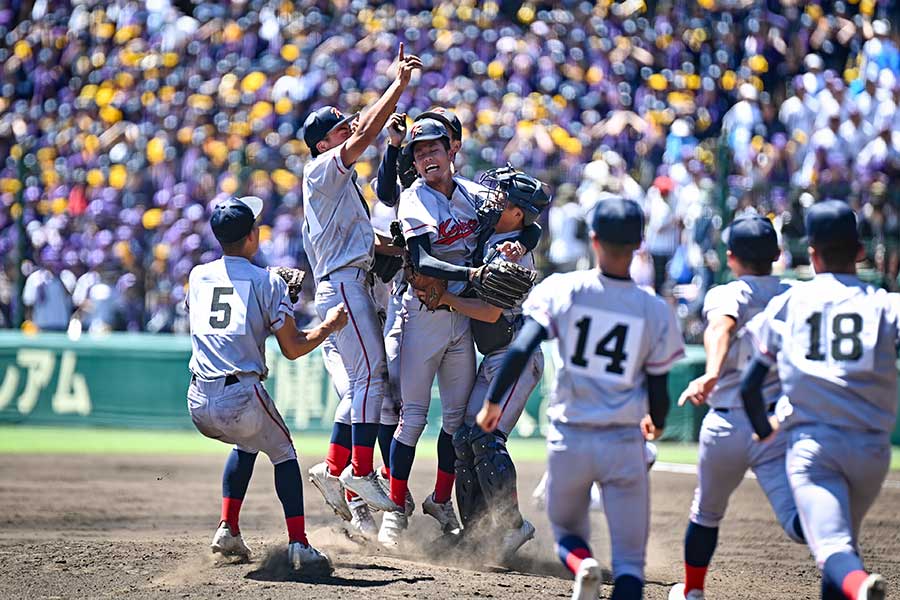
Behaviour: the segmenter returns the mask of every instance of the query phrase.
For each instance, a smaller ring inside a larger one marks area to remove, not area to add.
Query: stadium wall
[[[193,427],[187,412],[185,395],[189,382],[188,362],[191,352],[190,339],[186,336],[155,334],[112,334],[101,337],[85,336],[74,342],[63,334],[24,335],[18,332],[0,332],[0,423],[12,424],[92,426],[179,429]],[[265,385],[293,431],[330,431],[338,399],[332,388],[318,351],[294,361],[283,358],[274,339],[269,338],[267,357],[270,373]],[[542,436],[546,426],[545,410],[554,374],[553,348],[547,344],[544,349],[547,359],[543,381],[533,393],[514,434],[525,437]],[[695,441],[705,409],[673,407],[666,430],[666,440]],[[692,346],[670,375],[670,392],[674,403],[689,381],[704,371],[705,359],[702,347]],[[427,433],[437,434],[440,418],[437,385],[433,388]],[[894,434],[893,443],[900,444],[899,427]]]

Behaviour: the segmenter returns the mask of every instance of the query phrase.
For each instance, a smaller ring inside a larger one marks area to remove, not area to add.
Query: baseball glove
[[[494,257],[476,270],[472,279],[472,287],[476,295],[483,301],[503,309],[511,309],[516,307],[524,300],[535,284],[537,272],[499,257]]]
[[[440,304],[440,300],[447,288],[447,280],[436,278],[425,275],[415,270],[407,254],[404,258],[404,271],[407,282],[417,291],[417,296],[424,305],[430,310],[436,310]]]
[[[271,271],[280,277],[287,283],[289,296],[292,302],[295,303],[298,301],[300,295],[302,283],[305,276],[305,272],[301,270],[294,268],[280,266],[271,268]]]

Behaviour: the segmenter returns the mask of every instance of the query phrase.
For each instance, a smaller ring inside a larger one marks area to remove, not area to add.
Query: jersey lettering
[[[603,310],[574,307],[575,314],[572,323],[572,329],[568,335],[573,341],[568,357],[572,371],[588,377],[617,384],[629,384],[634,381],[636,361],[644,326],[644,320],[637,317]]]
[[[832,373],[837,374],[872,370],[874,363],[874,353],[878,338],[878,329],[881,318],[881,306],[866,306],[864,300],[857,298],[838,305],[828,305],[801,318],[792,319],[791,336],[788,344],[793,360],[811,373]]]
[[[242,335],[246,334],[247,307],[251,290],[251,282],[246,280],[229,281],[230,285],[218,285],[212,282],[201,282],[191,286],[190,316],[192,335]]]

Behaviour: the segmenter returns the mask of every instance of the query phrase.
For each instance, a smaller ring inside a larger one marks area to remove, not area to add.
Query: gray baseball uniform
[[[440,309],[428,312],[409,287],[404,293],[390,336],[399,335],[399,372],[403,374],[400,384],[402,401],[399,424],[395,437],[403,444],[415,446],[426,425],[432,382],[437,374],[442,408],[442,428],[452,435],[463,421],[467,402],[475,377],[475,354],[468,317],[454,311]],[[451,198],[447,198],[420,179],[400,195],[398,215],[406,238],[428,235],[431,247],[430,255],[454,265],[469,265],[477,242],[478,221],[476,211],[478,200],[470,191],[476,184],[454,175],[457,184]],[[462,293],[467,283],[450,281],[447,289],[454,293]]]
[[[645,376],[667,373],[684,352],[684,345],[672,310],[661,300],[629,280],[614,279],[593,270],[551,275],[533,290],[524,304],[524,313],[542,325],[551,339],[557,338],[561,360],[548,413],[551,422],[548,434],[548,514],[557,540],[572,534],[587,540],[590,536],[589,507],[593,482],[600,483],[611,538],[613,578],[628,574],[643,580],[649,521],[649,483],[644,454],[644,441],[638,424],[649,410]]]
[[[855,276],[825,273],[794,287],[772,300],[762,315],[758,332],[752,328],[761,358],[777,364],[783,392],[775,410],[787,440],[787,472],[808,544],[821,568],[830,555],[857,550],[861,521],[878,495],[890,464],[890,435],[895,423],[897,407],[897,350],[900,339],[900,297],[864,283]]]
[[[213,262],[195,267],[190,273],[187,306],[189,311],[192,345],[192,354],[189,367],[193,377],[187,394],[189,411],[196,428],[208,437],[236,445],[242,451],[253,453],[264,451],[275,465],[296,458],[290,434],[273,402],[260,382],[268,373],[265,361],[265,339],[285,325],[285,316],[293,316],[286,283],[278,276],[254,265],[244,258],[226,256]]]
[[[528,398],[541,379],[544,367],[544,358],[541,350],[537,349],[531,356],[524,370],[501,403],[502,415],[497,428],[506,435],[510,434],[525,408]],[[475,382],[467,405],[465,421],[467,425],[474,426],[476,417],[483,405],[489,386],[498,372],[508,347],[504,346],[495,350],[484,357],[478,369]],[[519,231],[492,235],[485,245],[485,256],[492,249],[503,242],[513,240],[519,236]],[[529,251],[516,262],[530,269],[535,269],[534,255]],[[504,317],[512,321],[521,316],[522,312],[521,306],[511,310],[504,310]]]
[[[764,443],[754,441],[752,427],[743,407],[739,391],[742,372],[754,354],[753,341],[745,326],[753,317],[761,312],[772,298],[788,289],[789,284],[773,276],[745,276],[726,284],[712,288],[706,295],[703,311],[707,321],[720,316],[727,316],[736,320],[736,332],[732,339],[716,385],[706,401],[710,408],[703,421],[700,433],[698,480],[690,515],[691,521],[705,527],[717,527],[724,516],[730,496],[740,483],[747,469],[753,470],[783,529],[794,540],[800,542],[793,526],[796,510],[784,466],[785,439],[782,434]],[[763,393],[767,403],[774,405],[781,392],[777,371],[772,369],[764,382]]]
[[[346,371],[352,396],[350,420],[354,423],[378,423],[385,386],[386,368],[382,328],[373,297],[370,272],[374,254],[374,234],[367,210],[356,182],[356,173],[352,166],[343,165],[338,147],[311,160],[304,168],[303,190],[304,202],[304,246],[310,259],[316,284],[315,306],[318,316],[323,319],[330,308],[343,303],[347,311],[350,324],[330,336]]]

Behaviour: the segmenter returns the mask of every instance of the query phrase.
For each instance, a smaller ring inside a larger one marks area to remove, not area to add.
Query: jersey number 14
[[[603,337],[598,341],[594,349],[594,355],[609,358],[609,363],[606,367],[606,372],[620,375],[624,374],[623,364],[629,355],[625,350],[628,331],[628,325],[618,323]],[[586,316],[574,323],[579,332],[571,362],[575,365],[586,368],[588,364],[588,359],[585,355],[586,348],[592,320],[590,317]]]

